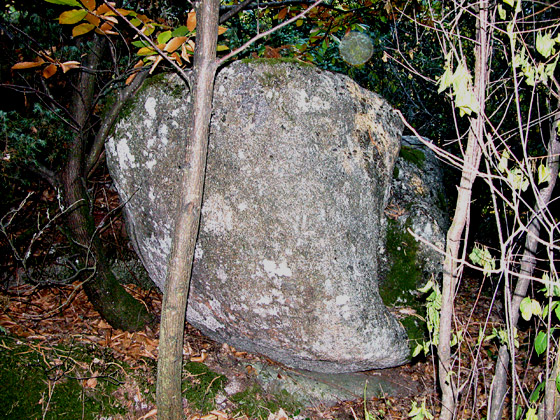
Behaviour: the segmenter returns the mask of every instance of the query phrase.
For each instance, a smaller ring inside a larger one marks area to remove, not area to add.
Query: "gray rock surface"
[[[249,365],[255,369],[256,380],[270,393],[275,394],[284,390],[291,394],[295,400],[300,402],[305,406],[311,406],[319,404],[330,406],[343,402],[363,398],[365,393],[368,399],[375,397],[382,398],[388,395],[394,398],[403,397],[418,396],[422,390],[422,386],[404,373],[399,372],[397,368],[378,371],[343,373],[326,373],[310,372],[293,369],[284,369],[278,366],[271,365],[264,363],[254,362]]]
[[[392,183],[390,205],[398,211],[396,219],[403,229],[409,227],[417,237],[421,238],[426,242],[418,241],[418,259],[422,266],[425,278],[442,273],[444,256],[428,243],[441,250],[445,249],[446,234],[449,226],[449,217],[446,210],[447,206],[444,184],[443,164],[437,157],[434,152],[415,136],[403,136],[401,140],[402,148],[421,152],[424,158],[419,161],[412,161],[406,158],[406,154],[401,151],[401,155],[397,160],[395,167],[398,174],[394,179]],[[430,140],[424,138],[425,142]]]
[[[187,319],[211,338],[251,352],[258,352],[292,367],[323,372],[347,372],[389,367],[404,363],[408,356],[407,337],[401,325],[386,309],[378,294],[378,247],[384,236],[382,221],[402,129],[400,120],[382,98],[357,86],[350,78],[291,63],[238,62],[222,70],[217,77],[200,232],[196,250]],[[121,119],[107,145],[108,165],[123,201],[129,235],[152,280],[163,289],[179,183],[179,169],[183,163],[191,101],[189,95],[172,76],[151,83],[136,98],[126,117]]]
[[[416,137],[403,136],[401,140],[401,150],[394,169],[389,204],[385,211],[386,241],[380,246],[380,271],[379,290],[383,300],[399,318],[406,327],[410,340],[422,340],[424,335],[424,326],[419,315],[425,311],[417,289],[432,278],[440,279],[443,267],[443,254],[436,249],[445,249],[446,234],[449,222],[444,184],[444,166],[432,150]]]

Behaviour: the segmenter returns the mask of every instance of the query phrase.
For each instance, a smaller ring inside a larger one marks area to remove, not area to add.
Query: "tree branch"
[[[110,109],[105,115],[97,132],[93,143],[86,159],[85,168],[86,177],[89,177],[96,166],[104,147],[105,141],[117,118],[123,108],[127,102],[137,91],[149,74],[146,69],[141,69],[131,83],[125,88],[123,90],[119,91],[118,98]]]
[[[240,47],[218,60],[218,67],[224,63],[228,60],[246,49],[251,45],[260,39],[271,34],[280,29],[303,17],[313,9],[317,6],[323,2],[323,0],[317,0],[308,8],[292,18],[274,27],[269,30],[259,34],[244,44]]]
[[[154,51],[171,65],[175,68],[179,75],[185,82],[191,88],[191,79],[190,72],[188,73],[183,69],[174,61],[169,58],[165,52],[158,48],[158,46],[147,36],[136,27],[123,15],[111,4],[104,0],[104,4],[123,20],[126,22],[131,29],[154,49]]]
[[[232,17],[241,11],[248,8],[255,0],[246,0],[241,3],[236,5],[228,6],[224,6],[220,7],[220,11],[224,10],[228,10],[224,15],[220,17],[219,23],[221,24],[225,22]]]

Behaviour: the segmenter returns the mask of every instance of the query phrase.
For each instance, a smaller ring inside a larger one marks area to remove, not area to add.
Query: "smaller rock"
[[[389,369],[373,372],[337,373],[339,374],[311,372],[294,369],[288,369],[260,362],[254,362],[250,365],[255,369],[256,379],[266,391],[272,394],[277,394],[284,391],[293,396],[298,402],[307,407],[319,405],[332,406],[343,402],[363,398],[366,391],[367,398],[390,396],[396,398],[418,395],[420,391],[419,384],[402,375],[397,368]]]
[[[401,151],[394,170],[390,201],[385,213],[387,217],[387,240],[381,265],[385,274],[380,291],[386,305],[406,305],[418,286],[433,276],[441,277],[444,256],[433,247],[444,250],[449,222],[443,177],[443,165],[434,152],[415,136],[403,136],[401,142]],[[421,237],[423,241],[416,240],[413,236]],[[409,229],[415,234],[410,234]]]

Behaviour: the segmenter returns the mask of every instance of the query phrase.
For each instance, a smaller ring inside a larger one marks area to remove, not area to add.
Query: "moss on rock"
[[[386,278],[380,286],[380,294],[386,305],[391,306],[404,304],[408,303],[411,290],[415,290],[422,281],[422,267],[417,257],[418,245],[415,239],[407,230],[409,223],[402,227],[395,220],[389,219],[387,228],[386,247],[389,260],[392,263],[387,274]]]
[[[422,265],[418,258],[418,244],[414,237],[407,230],[410,225],[410,220],[402,226],[394,220],[388,219],[386,242],[387,255],[391,264],[384,280],[379,287],[380,296],[388,307],[409,308],[418,315],[423,316],[425,309],[416,297],[415,291],[421,284],[423,280]],[[424,338],[425,328],[419,317],[413,315],[404,317],[399,320],[407,332],[411,348],[415,346],[416,341]]]
[[[265,64],[272,65],[284,63],[294,63],[299,65],[303,67],[317,67],[310,63],[303,62],[297,59],[288,57],[284,57],[282,58],[246,58],[241,60],[242,63],[249,64]]]
[[[406,161],[413,163],[421,169],[425,168],[424,167],[426,156],[422,151],[415,148],[402,145],[400,151],[399,156],[403,158]]]

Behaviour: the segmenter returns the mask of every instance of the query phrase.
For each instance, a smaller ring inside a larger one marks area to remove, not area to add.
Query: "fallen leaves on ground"
[[[146,367],[146,359],[157,360],[158,327],[133,333],[112,328],[91,306],[79,282],[67,286],[45,287],[20,285],[0,294],[0,325],[11,335],[28,339],[34,351],[40,352],[57,345],[72,342],[91,344],[110,350],[114,357],[125,362],[134,369],[154,369]],[[494,363],[491,356],[497,352],[496,343],[484,341],[481,354],[475,354],[480,326],[490,329],[501,326],[499,308],[492,307],[493,300],[479,293],[480,284],[476,278],[464,280],[456,300],[455,325],[463,331],[464,340],[457,351],[459,358],[463,360],[460,373],[463,377],[471,375],[479,392],[462,402],[460,408],[460,418],[464,419],[477,417],[485,414],[487,396],[492,377]],[[368,399],[366,409],[372,418],[395,419],[407,419],[413,401],[425,400],[431,412],[437,417],[439,409],[434,361],[429,358],[423,361],[406,365],[400,368],[402,374],[422,383],[424,387],[423,394],[408,398],[395,398],[388,396]],[[304,416],[315,419],[362,419],[366,417],[363,400],[343,402],[334,407],[310,407]],[[146,390],[140,390],[137,384],[126,383],[120,387],[120,401],[130,405],[130,411],[136,413],[136,418],[147,419],[158,417],[154,406],[146,403],[145,396]],[[187,332],[184,344],[184,353],[192,361],[204,362],[218,347],[186,323]],[[134,297],[142,302],[150,312],[158,316],[161,310],[162,295],[157,289],[145,290],[133,285],[127,285],[127,289]],[[520,374],[524,376],[529,384],[536,384],[540,368],[520,361],[516,367]],[[191,413],[188,420],[228,420],[230,414],[216,410],[202,416]],[[91,373],[82,383],[85,389],[94,389],[97,385],[96,371],[90,366],[80,366]],[[288,418],[284,412],[271,413],[267,420],[283,420]],[[230,352],[237,357],[250,358],[255,356],[231,348]],[[520,341],[526,341],[526,333],[520,332]],[[56,359],[48,362],[56,369]],[[247,418],[238,414],[237,420]],[[472,360],[477,360],[477,365],[473,365]]]
[[[0,314],[0,325],[13,335],[29,339],[34,339],[51,343],[74,341],[85,343],[92,343],[109,348],[126,362],[133,363],[143,357],[157,359],[158,331],[147,328],[145,331],[131,332],[114,329],[94,310],[79,282],[71,285],[43,288],[30,285],[23,285],[10,289],[8,294],[4,295],[3,313]],[[156,289],[144,290],[131,284],[126,288],[135,298],[143,302],[152,313],[159,314],[161,306],[161,295]]]

